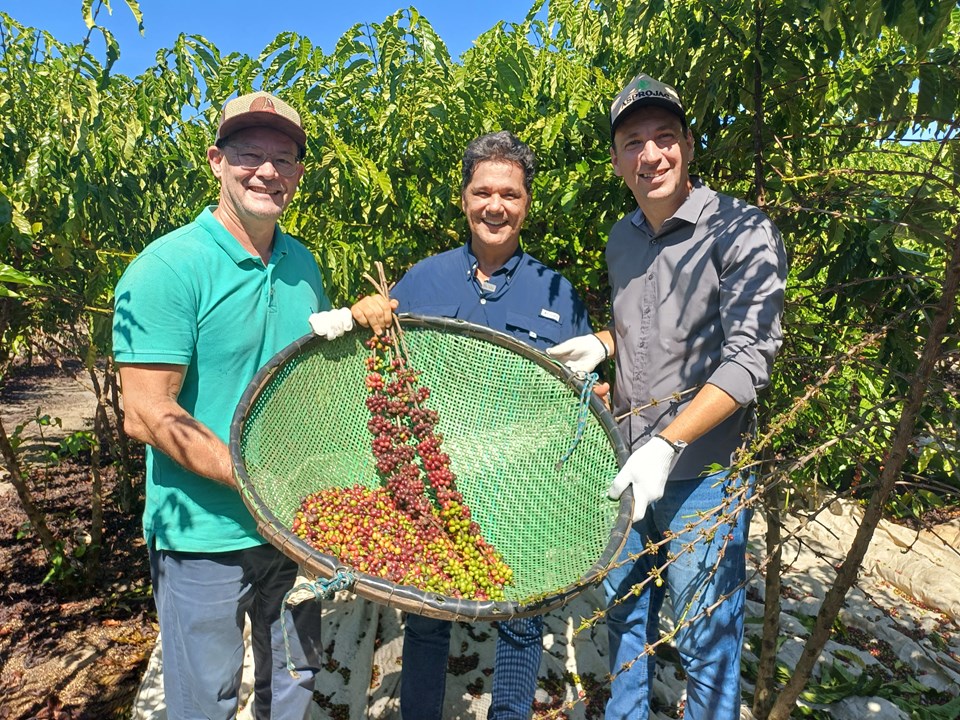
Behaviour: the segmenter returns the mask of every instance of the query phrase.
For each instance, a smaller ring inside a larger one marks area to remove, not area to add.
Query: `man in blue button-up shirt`
[[[389,303],[380,296],[365,297],[352,308],[355,320],[379,332],[389,324],[392,310],[466,320],[507,333],[542,351],[564,340],[591,332],[586,308],[570,282],[523,251],[518,236],[530,206],[534,159],[532,151],[507,131],[485,135],[471,142],[464,153],[461,199],[471,236],[463,246],[428,258],[414,265],[395,286]],[[401,714],[405,720],[439,720],[442,714],[451,622],[410,614],[406,618],[401,686]],[[513,619],[499,624],[491,707],[488,720],[525,719],[530,717],[542,651],[542,617]],[[601,360],[607,352],[600,342]]]

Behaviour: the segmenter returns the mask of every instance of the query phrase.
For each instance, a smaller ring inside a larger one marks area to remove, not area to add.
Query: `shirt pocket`
[[[532,316],[508,310],[506,318],[507,331],[527,344],[542,350],[557,344],[562,334],[562,326],[559,322],[539,316]]]
[[[408,310],[401,308],[401,312],[406,311],[419,315],[425,316],[447,318],[457,318],[459,309],[459,304],[435,304],[433,305],[423,305],[417,306]]]

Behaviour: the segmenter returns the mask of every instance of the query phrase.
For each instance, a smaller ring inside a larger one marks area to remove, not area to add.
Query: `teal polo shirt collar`
[[[511,283],[518,269],[525,254],[519,244],[515,251],[501,267],[492,274],[489,281],[480,281],[475,274],[478,267],[478,261],[472,250],[472,245],[470,239],[463,245],[463,256],[466,279],[476,290],[481,298],[495,298],[501,295]]]
[[[216,206],[207,206],[195,220],[198,225],[208,232],[215,241],[238,266],[245,261],[253,261],[261,265],[260,258],[249,253],[224,226],[217,219],[212,212]],[[270,265],[275,265],[289,253],[289,238],[275,225],[273,239],[273,249],[270,260]]]

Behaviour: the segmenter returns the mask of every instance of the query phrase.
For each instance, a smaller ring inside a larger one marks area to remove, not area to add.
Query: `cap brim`
[[[217,134],[217,139],[221,140],[240,130],[252,127],[268,127],[276,130],[288,136],[302,149],[306,147],[306,135],[303,129],[290,120],[273,112],[259,112],[253,111],[243,113],[222,123]]]
[[[678,117],[686,127],[687,121],[684,112],[674,103],[672,103],[667,100],[655,97],[650,97],[639,99],[632,103],[620,113],[611,125],[611,138],[615,133],[616,129],[621,125],[623,121],[638,109],[645,107],[658,107],[666,110]]]

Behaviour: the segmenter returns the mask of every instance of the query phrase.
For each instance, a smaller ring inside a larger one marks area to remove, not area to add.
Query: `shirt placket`
[[[484,317],[480,324],[490,325],[489,316],[490,310],[487,304],[500,298],[505,292],[509,283],[509,273],[496,273],[486,281],[480,280],[476,273],[477,267],[475,262],[471,268],[469,280],[478,296],[478,312]]]
[[[461,310],[460,318],[479,324],[486,324],[486,307],[489,293],[485,292],[482,288],[479,280],[476,275],[477,263],[475,262],[468,268],[466,280],[470,287],[476,295],[476,304],[472,306],[470,310],[465,313]]]
[[[286,256],[286,251],[276,247],[275,246],[271,259],[264,268],[264,276],[266,284],[266,295],[268,312],[275,313],[278,311],[278,300],[276,296],[276,287],[277,283],[274,282],[274,277],[278,270],[279,263],[283,261]]]
[[[263,284],[262,293],[268,313],[275,313],[277,309],[273,276],[275,267],[272,263],[265,266],[258,262],[258,270],[261,274]]]
[[[655,254],[646,270],[646,274],[642,286],[640,316],[640,325],[634,370],[634,388],[644,388],[649,387],[649,368],[652,361],[653,323],[654,314],[653,310],[656,306],[658,294],[658,285],[656,268],[659,256],[659,247],[652,243],[650,251]],[[633,403],[644,404],[651,398],[635,397]]]

